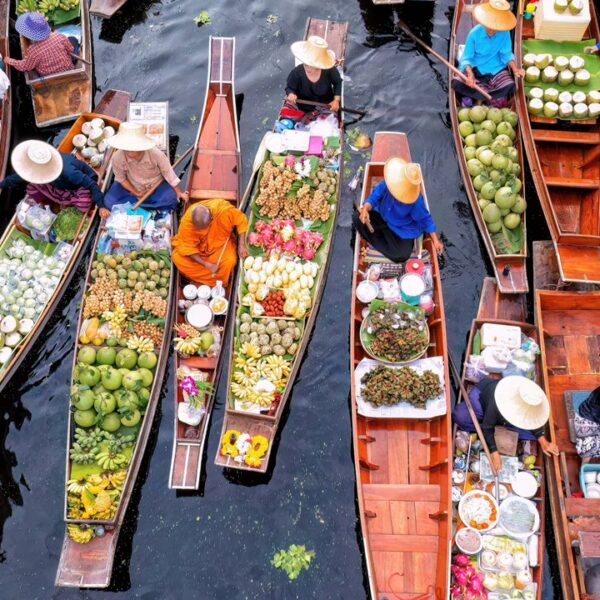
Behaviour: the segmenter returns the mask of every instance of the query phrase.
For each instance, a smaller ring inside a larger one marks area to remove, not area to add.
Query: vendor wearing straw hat
[[[475,84],[487,91],[492,97],[491,106],[505,106],[508,97],[514,93],[515,83],[510,71],[517,77],[524,77],[525,71],[517,66],[513,52],[510,32],[516,25],[516,16],[511,12],[508,0],[490,0],[489,2],[478,4],[473,8],[473,17],[478,24],[469,32],[458,67],[467,75],[467,82],[459,78],[454,78],[451,83],[456,92],[463,96],[462,106],[472,106],[473,100],[480,101],[485,99],[483,95],[474,89]]]
[[[391,158],[384,165],[384,181],[378,184],[363,204],[359,213],[353,215],[353,222],[359,234],[368,241],[371,246],[396,263],[403,262],[409,259],[413,249],[415,239],[425,233],[429,233],[436,251],[441,254],[444,246],[436,233],[436,226],[425,204],[421,191],[422,176],[420,166],[415,163],[409,163],[399,158]]]
[[[308,100],[328,104],[332,111],[337,112],[340,108],[342,82],[340,74],[335,65],[336,61],[334,53],[328,48],[328,44],[323,38],[316,36],[310,36],[308,40],[295,42],[291,46],[292,53],[301,64],[295,67],[288,75],[286,89],[286,99],[294,104],[298,100]],[[314,110],[313,106],[298,103],[297,105],[300,110],[307,112]]]
[[[498,380],[484,377],[468,394],[491,454],[493,465],[496,470],[501,469],[501,458],[497,448],[494,434],[496,426],[502,426],[517,432],[521,440],[537,440],[545,455],[559,455],[558,446],[545,438],[544,429],[550,414],[549,402],[542,388],[534,382],[523,376],[511,375]],[[453,420],[462,430],[474,432],[475,428],[470,416],[465,402],[459,402],[453,412]]]
[[[96,182],[97,175],[91,167],[71,154],[61,154],[52,145],[36,140],[27,140],[17,145],[11,155],[11,161],[15,174],[6,177],[0,184],[0,188],[26,188],[27,195],[36,201],[42,203],[50,201],[63,206],[74,206],[86,212],[94,202],[100,209],[104,206],[103,195]]]
[[[115,180],[105,197],[106,210],[100,212],[103,218],[109,217],[109,211],[114,205],[128,203],[134,205],[138,200],[150,193],[141,206],[146,209],[155,210],[172,210],[176,208],[178,199],[187,200],[187,193],[181,191],[179,187],[180,180],[175,173],[166,155],[156,147],[155,142],[145,135],[143,124],[124,122],[120,125],[119,132],[108,140],[108,144],[117,150],[113,157],[113,169]]]
[[[68,71],[74,69],[73,60],[74,48],[71,42],[65,35],[52,31],[45,17],[40,12],[28,12],[19,16],[15,25],[16,31],[31,42],[27,49],[22,60],[18,60],[10,58],[5,58],[5,63],[20,71],[35,71],[41,76],[46,76],[57,73]]]

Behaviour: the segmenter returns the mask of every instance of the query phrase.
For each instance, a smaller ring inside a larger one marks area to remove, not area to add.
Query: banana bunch
[[[120,453],[115,453],[108,450],[100,452],[96,455],[96,462],[102,469],[111,470],[115,470],[122,466],[127,464],[128,460],[126,456]]]
[[[71,479],[67,481],[67,492],[74,494],[81,494],[86,488],[87,484],[87,480],[84,478],[80,479]]]
[[[248,358],[252,358],[257,359],[261,357],[260,349],[257,345],[250,342],[246,342],[241,345],[239,352],[244,355]]]
[[[154,343],[150,338],[134,335],[127,342],[127,346],[129,349],[136,350],[139,352],[152,352],[154,349]]]
[[[278,383],[281,381],[285,382],[290,372],[290,363],[281,356],[273,355],[269,355],[259,361],[258,370],[261,376],[273,382],[278,388]]]
[[[193,338],[178,338],[174,338],[175,346],[176,351],[181,354],[192,355],[196,355],[201,349],[201,340],[199,337]]]
[[[136,438],[135,435],[131,434],[127,435],[117,434],[117,436],[113,436],[108,443],[108,448],[110,452],[114,453],[118,453],[123,449],[132,446]]]
[[[91,541],[94,536],[93,529],[82,525],[73,524],[69,524],[67,527],[68,536],[76,543],[85,544]]]
[[[17,13],[18,15],[22,14],[26,12],[33,12],[39,10],[38,5],[36,0],[20,0],[17,4]]]
[[[123,469],[118,471],[110,473],[106,476],[106,480],[117,490],[122,490],[124,484],[127,476],[127,469]]]
[[[102,318],[108,323],[111,335],[117,337],[121,337],[123,328],[127,318],[127,313],[125,308],[123,305],[119,305],[114,311],[106,311],[102,314]]]
[[[249,388],[245,401],[252,404],[264,407],[269,407],[273,400],[273,392],[264,390],[257,390],[253,388]]]
[[[260,375],[257,369],[255,369],[252,371],[247,373],[244,371],[234,371],[233,378],[235,382],[245,387],[252,387],[258,380]]]
[[[70,456],[71,460],[75,463],[82,464],[90,464],[96,461],[96,456],[100,450],[98,446],[88,449],[83,449],[81,445],[75,442],[70,450]]]

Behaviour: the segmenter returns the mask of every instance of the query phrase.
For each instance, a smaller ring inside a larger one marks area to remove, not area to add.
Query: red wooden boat
[[[126,4],[127,0],[92,0],[90,7],[90,14],[96,16],[103,18],[110,18]]]
[[[8,165],[12,119],[12,92],[10,86],[0,104],[0,179],[4,179]],[[4,57],[10,57],[9,44],[9,31],[10,21],[9,17],[10,9],[10,0],[2,0],[0,3],[0,54]],[[4,70],[7,76],[10,77],[10,72],[9,67],[5,65]]]

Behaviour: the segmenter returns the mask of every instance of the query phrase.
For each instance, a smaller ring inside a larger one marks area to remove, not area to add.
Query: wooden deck
[[[596,119],[583,122],[542,119],[528,115],[525,88],[521,80],[516,93],[517,104],[530,170],[557,254],[559,271],[564,281],[600,283],[600,124]],[[521,57],[523,41],[534,37],[533,21],[519,18],[515,38],[515,55]],[[583,39],[600,38],[600,30],[593,3],[590,3],[592,21]]]
[[[351,400],[353,427],[354,457],[359,511],[372,599],[382,600],[386,598],[430,600],[445,598],[449,583],[450,539],[450,473],[451,469],[450,402],[444,308],[437,257],[429,238],[424,242],[432,257],[435,311],[428,321],[431,334],[431,343],[426,356],[442,356],[445,364],[444,384],[448,399],[446,415],[426,420],[366,418],[357,412],[354,368],[365,355],[359,339],[362,305],[353,297],[351,325]],[[367,164],[363,189],[363,201],[382,178],[384,161],[393,156],[411,160],[406,134],[379,131],[375,136],[371,163]],[[354,260],[353,291],[362,277],[359,272],[367,270],[360,250],[366,243],[357,235]]]
[[[240,181],[240,150],[235,99],[234,78],[235,38],[210,37],[209,68],[205,101],[190,174],[186,188],[190,195],[190,205],[203,199],[216,198],[228,199],[236,207],[239,201]],[[186,426],[177,419],[177,405],[183,401],[183,394],[179,387],[176,374],[178,369],[186,366],[203,370],[209,374],[209,381],[217,388],[223,361],[226,355],[225,336],[232,309],[227,314],[215,317],[215,325],[223,328],[222,350],[218,357],[208,358],[195,357],[183,358],[175,354],[175,398],[174,441],[169,480],[170,489],[194,490],[198,488],[201,474],[204,446],[214,402],[214,393],[207,401],[205,414],[197,427]],[[178,273],[176,286],[177,300],[183,299],[182,288],[189,282]],[[234,271],[227,287],[227,298],[232,301],[231,288],[236,276]],[[177,313],[176,323],[185,321],[184,315]]]
[[[468,171],[463,149],[463,142],[458,129],[458,98],[449,84],[449,106],[457,157],[463,181],[476,223],[488,253],[501,292],[507,294],[511,293],[515,294],[526,293],[528,289],[528,283],[526,266],[527,252],[526,222],[525,213],[523,215],[524,235],[522,248],[518,254],[497,254],[479,206],[477,193],[473,186],[471,178]],[[476,23],[472,16],[472,9],[481,0],[458,0],[454,10],[454,18],[449,53],[449,60],[452,65],[458,63],[456,58],[459,46],[464,44],[468,33]],[[523,180],[525,170],[521,136],[521,126],[517,130],[515,146],[519,151],[519,160],[521,167],[521,179]],[[520,192],[525,198],[525,184]],[[450,72],[450,78],[455,76]]]
[[[90,14],[96,16],[103,18],[110,18],[126,4],[127,0],[91,0]]]

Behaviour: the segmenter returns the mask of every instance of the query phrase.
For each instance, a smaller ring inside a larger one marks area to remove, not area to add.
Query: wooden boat
[[[584,121],[562,121],[529,115],[523,82],[518,83],[517,104],[529,166],[557,255],[561,279],[566,282],[600,283],[600,131],[600,124],[597,119]],[[533,19],[527,20],[519,17],[516,31],[515,53],[519,60],[523,52],[523,42],[534,38]],[[589,2],[591,21],[583,39],[600,39],[600,30],[594,2]]]
[[[139,387],[120,387],[114,392],[119,408],[114,405],[106,411],[117,416],[117,429],[105,427],[101,411],[90,426],[75,423],[73,397],[69,403],[69,412],[66,452],[64,519],[67,527],[55,582],[56,586],[88,588],[103,588],[109,586],[118,538],[141,465],[159,401],[169,356],[171,339],[170,334],[173,319],[175,278],[173,264],[169,259],[169,276],[164,301],[161,344],[155,344],[155,366],[146,368],[153,376],[150,383],[144,384],[145,398]],[[95,443],[100,451],[84,464],[73,461],[71,455],[81,440],[76,434],[81,431],[90,432],[101,427],[104,433],[110,432],[117,441],[133,433],[134,440],[111,453],[115,459],[119,454],[127,460],[117,466],[102,464],[99,460],[101,452],[110,451],[109,439]],[[79,387],[81,370],[80,353],[90,347],[90,340],[81,339],[84,331],[84,311],[89,297],[93,274],[97,260],[110,267],[103,259],[116,254],[107,252],[106,245],[101,245],[105,229],[101,228],[97,234],[84,286],[84,297],[77,327],[78,334],[73,361],[73,387],[88,390],[90,386]],[[129,410],[117,394],[122,388],[134,391],[135,399],[127,401]],[[102,510],[96,508],[103,492],[110,496],[110,507]],[[99,353],[101,349],[111,349],[110,342],[105,339],[92,342]],[[137,413],[137,421],[129,426],[122,418],[129,413]],[[130,348],[130,337],[127,344],[119,340],[112,349],[119,350]],[[129,370],[133,373],[142,366],[138,355]],[[73,507],[73,494],[78,503],[80,493],[84,508]],[[150,308],[144,303],[142,313],[146,324]],[[168,228],[171,232],[175,224],[175,217],[170,214]],[[81,490],[74,492],[71,484],[76,481]],[[158,269],[166,270],[167,264],[158,264]],[[143,258],[145,250],[138,252],[137,259]],[[135,318],[128,307],[128,319]],[[94,389],[95,400],[101,392]],[[149,256],[158,262],[156,253]],[[124,329],[120,336],[127,335],[128,329]],[[102,318],[106,320],[106,313],[102,313]],[[145,413],[141,418],[139,409]],[[116,269],[124,262],[118,262]],[[131,268],[137,270],[134,262]]]
[[[363,305],[356,298],[355,291],[369,265],[365,261],[366,242],[357,235],[354,257],[353,278],[353,296],[350,335],[351,402],[352,412],[354,456],[359,512],[372,599],[397,598],[417,598],[430,600],[446,598],[449,584],[451,529],[451,487],[452,453],[450,433],[451,412],[446,331],[441,282],[437,256],[429,235],[424,241],[424,248],[429,251],[432,270],[434,311],[428,320],[431,341],[425,357],[441,357],[443,361],[443,384],[446,396],[446,409],[442,415],[426,418],[376,418],[364,416],[359,412],[356,399],[359,392],[354,373],[355,368],[367,355],[360,340]],[[382,179],[384,162],[393,155],[411,161],[407,137],[404,133],[378,132],[375,137],[372,158],[365,168],[362,202]]]
[[[47,76],[40,76],[34,71],[25,73],[25,79],[31,90],[35,120],[38,127],[46,127],[73,120],[83,113],[89,113],[92,107],[93,97],[92,64],[92,39],[89,15],[89,0],[80,0],[80,16],[78,21],[73,21],[67,24],[79,24],[81,29],[81,41],[79,55],[84,61],[76,61],[71,70]],[[21,36],[21,49],[23,56],[29,44],[28,40]]]
[[[472,323],[468,339],[466,356],[470,355],[474,346],[475,337],[484,323],[514,326],[519,327],[524,334],[539,342],[538,332],[536,327],[527,322],[527,310],[526,297],[522,295],[510,295],[501,293],[496,280],[492,278],[485,278],[483,284],[477,316]],[[544,484],[545,474],[543,456],[538,445],[536,456],[536,468],[541,474],[541,480],[536,494],[533,499],[540,515],[540,527],[537,533],[537,565],[532,568],[532,582],[536,584],[536,599],[542,600],[545,547],[545,488]],[[537,357],[536,366],[536,371],[538,383],[542,382],[541,365],[541,357]],[[468,391],[474,385],[465,378],[465,370],[463,367],[462,378],[463,384]],[[455,503],[455,522],[459,520],[457,507]],[[454,433],[458,429],[455,424]],[[469,483],[467,489],[471,488]]]
[[[126,4],[127,0],[92,0],[90,8],[90,14],[96,16],[103,18],[110,18]]]
[[[288,365],[291,361],[289,373],[278,400],[271,403],[271,407],[263,413],[253,413],[235,409],[235,401],[230,389],[234,371],[234,356],[238,350],[239,318],[236,318],[235,336],[232,336],[229,354],[228,385],[228,396],[222,432],[235,431],[263,436],[268,442],[266,453],[261,457],[259,466],[251,466],[237,461],[231,456],[224,456],[221,452],[221,443],[215,460],[216,465],[237,469],[266,472],[280,420],[288,400],[316,319],[329,265],[335,226],[341,198],[341,183],[338,178],[334,207],[326,224],[329,229],[315,259],[320,261],[318,272],[314,280],[312,300],[312,306],[306,316],[298,321],[290,320],[290,324],[298,323],[301,334],[295,354],[289,358]],[[340,70],[343,66],[347,33],[347,23],[309,18],[307,24],[304,38],[315,35],[325,38],[336,56]],[[241,302],[242,291],[245,285],[243,281],[244,269],[239,269],[236,292],[237,296],[235,308],[236,315],[240,315],[243,306]],[[261,190],[257,184],[249,208],[250,214],[258,213],[255,202]],[[338,156],[338,174],[343,172],[343,153]],[[342,131],[340,127],[340,148],[343,148]],[[263,166],[270,157],[266,151]],[[259,183],[263,173],[262,168],[258,178]],[[338,123],[343,123],[341,114]]]
[[[190,204],[196,201],[217,197],[227,199],[236,207],[239,201],[240,159],[239,136],[235,101],[234,74],[235,38],[210,38],[208,81],[202,119],[195,146],[192,170],[188,179],[187,190],[190,195]],[[214,392],[209,394],[205,402],[205,412],[198,426],[187,426],[178,419],[178,404],[184,401],[178,375],[182,368],[200,369],[206,376],[205,381],[213,385],[213,392],[218,384],[224,352],[220,352],[213,357],[203,356],[182,357],[175,351],[175,399],[174,440],[169,482],[170,489],[198,489],[201,471],[203,451],[214,400]],[[193,283],[178,273],[176,285],[177,303],[185,301],[182,288],[187,284]],[[230,310],[223,315],[215,316],[214,326],[220,328],[224,339]],[[230,292],[236,276],[233,272],[225,292],[228,302],[233,298]],[[176,311],[175,328],[185,322],[185,313]]]
[[[588,393],[600,385],[600,292],[560,291],[537,289],[535,296],[535,317],[540,333],[544,384],[551,406],[548,437],[559,446],[560,455],[546,458],[548,489],[563,597],[572,600],[590,600],[600,597],[597,589],[589,589],[585,579],[586,572],[600,557],[600,500],[582,497],[580,481],[581,460],[576,451],[574,434],[571,430],[574,413],[573,402],[579,396],[582,401]],[[544,272],[539,272],[537,278],[540,284],[548,286],[555,282],[543,281]],[[597,468],[597,458],[591,464]]]
[[[0,101],[0,179],[4,179],[6,173],[10,152],[10,143],[12,119],[12,87],[9,87],[2,101]],[[10,0],[2,0],[0,3],[0,54],[4,57],[10,57],[9,39],[10,13]],[[7,76],[10,78],[10,69],[6,64],[4,69]]]
[[[97,211],[94,204],[88,211],[78,233],[72,243],[73,250],[59,281],[54,291],[50,296],[42,313],[38,316],[33,329],[21,342],[15,349],[11,358],[0,371],[0,391],[6,386],[26,357],[41,333],[70,283],[76,269],[80,257],[91,237]],[[102,118],[117,129],[121,120],[126,118],[129,102],[131,97],[129,93],[116,90],[108,90],[97,106],[97,112],[81,115],[64,139],[59,143],[58,150],[64,153],[70,153],[74,151],[72,141],[74,136],[80,132],[82,123],[96,117]],[[15,239],[20,237],[33,243],[28,232],[21,227],[14,215],[0,239],[0,250],[5,249]],[[105,161],[104,166],[95,170],[106,185],[110,174],[109,161]]]
[[[463,143],[459,130],[458,112],[460,108],[458,96],[450,85],[449,87],[449,107],[457,157],[465,188],[475,219],[478,228],[491,261],[495,276],[503,293],[524,293],[528,291],[528,284],[526,267],[527,249],[527,242],[525,218],[523,218],[523,238],[521,250],[513,254],[501,254],[497,252],[492,238],[484,220],[478,201],[478,194],[474,187],[467,168],[467,163],[463,149]],[[472,28],[476,24],[472,16],[472,8],[478,4],[480,0],[458,0],[455,7],[449,54],[450,64],[456,64],[460,45],[464,45],[467,35]],[[524,176],[524,164],[520,128],[518,128],[515,144],[519,152],[519,162],[521,166],[521,181]],[[525,195],[524,184],[520,194]]]

